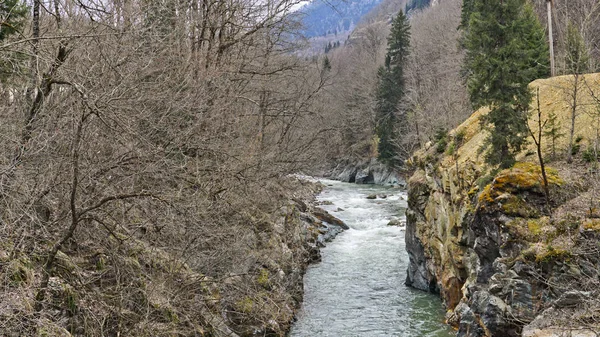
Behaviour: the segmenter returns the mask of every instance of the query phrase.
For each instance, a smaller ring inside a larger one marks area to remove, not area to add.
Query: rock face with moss
[[[479,118],[487,112],[482,109],[446,137],[447,145],[430,144],[409,160],[415,172],[408,182],[408,200],[406,244],[410,259],[406,284],[422,290],[439,293],[448,309],[447,321],[457,329],[459,336],[477,337],[484,336],[557,336],[566,331],[580,331],[584,337],[590,326],[599,326],[596,316],[599,311],[598,296],[600,257],[597,247],[598,220],[577,210],[577,201],[593,191],[592,178],[559,162],[554,163],[561,169],[546,169],[551,196],[550,205],[546,202],[541,171],[534,158],[522,154],[514,167],[501,171],[495,171],[483,164],[476,152],[485,136],[479,125]]]

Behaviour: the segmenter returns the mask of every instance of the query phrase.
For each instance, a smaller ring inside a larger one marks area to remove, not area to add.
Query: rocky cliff
[[[596,169],[597,163],[587,163],[581,158],[570,164],[555,158],[547,172],[551,199],[547,202],[543,188],[541,171],[531,147],[519,155],[519,162],[510,169],[499,171],[486,166],[477,153],[486,135],[478,122],[486,110],[481,109],[437,144],[430,144],[408,161],[415,171],[408,183],[408,200],[406,244],[410,259],[406,284],[422,290],[439,293],[448,309],[447,321],[458,330],[458,336],[561,336],[564,332],[572,336],[586,336],[599,326],[598,288],[600,256],[597,242],[600,225],[596,208],[599,202]],[[551,112],[566,122],[569,116],[568,102],[564,100],[572,76],[532,82],[532,89],[540,89],[541,104],[545,119]],[[582,145],[590,149],[595,141],[591,116],[576,119],[576,133]],[[594,111],[590,91],[581,94],[580,100],[590,103],[581,108],[580,117]],[[586,82],[596,84],[592,88],[600,89],[600,75],[586,75]],[[570,124],[562,123],[565,132]],[[534,130],[537,121],[530,123]]]
[[[380,163],[374,158],[366,160],[361,161],[351,160],[347,160],[341,161],[331,170],[322,175],[328,178],[344,182],[362,184],[393,185],[405,186],[405,182],[396,171],[391,170],[383,164]]]

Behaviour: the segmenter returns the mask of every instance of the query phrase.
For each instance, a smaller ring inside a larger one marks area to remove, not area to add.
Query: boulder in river
[[[339,227],[343,229],[349,229],[349,227],[341,220],[333,216],[326,211],[318,207],[315,207],[313,211],[313,215],[322,221]]]
[[[377,199],[377,195],[376,194],[373,194],[369,195],[365,198],[368,199],[372,200]]]
[[[405,222],[398,219],[391,219],[387,224],[387,226],[405,227]]]

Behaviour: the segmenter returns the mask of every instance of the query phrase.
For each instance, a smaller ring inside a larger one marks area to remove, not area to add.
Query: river
[[[386,226],[391,219],[405,220],[404,213],[407,206],[405,190],[369,185],[360,185],[321,180],[327,186],[318,199],[332,204],[321,206],[351,227],[322,249],[322,262],[310,266],[304,278],[304,301],[296,322],[290,333],[290,337],[312,337],[319,336],[342,337],[387,337],[391,336],[414,337],[449,337],[454,335],[451,329],[443,323],[445,313],[439,297],[404,286],[408,261],[404,240],[404,229]],[[367,196],[372,194],[386,195],[386,199],[367,200]]]

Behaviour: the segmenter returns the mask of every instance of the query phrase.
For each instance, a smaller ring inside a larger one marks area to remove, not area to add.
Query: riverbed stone
[[[405,222],[402,221],[398,219],[391,219],[387,224],[387,226],[392,226],[401,227],[405,226]]]
[[[321,208],[317,207],[315,207],[313,211],[313,215],[320,220],[327,223],[332,225],[337,226],[344,230],[345,230],[350,228],[341,220],[330,214],[326,211]]]

